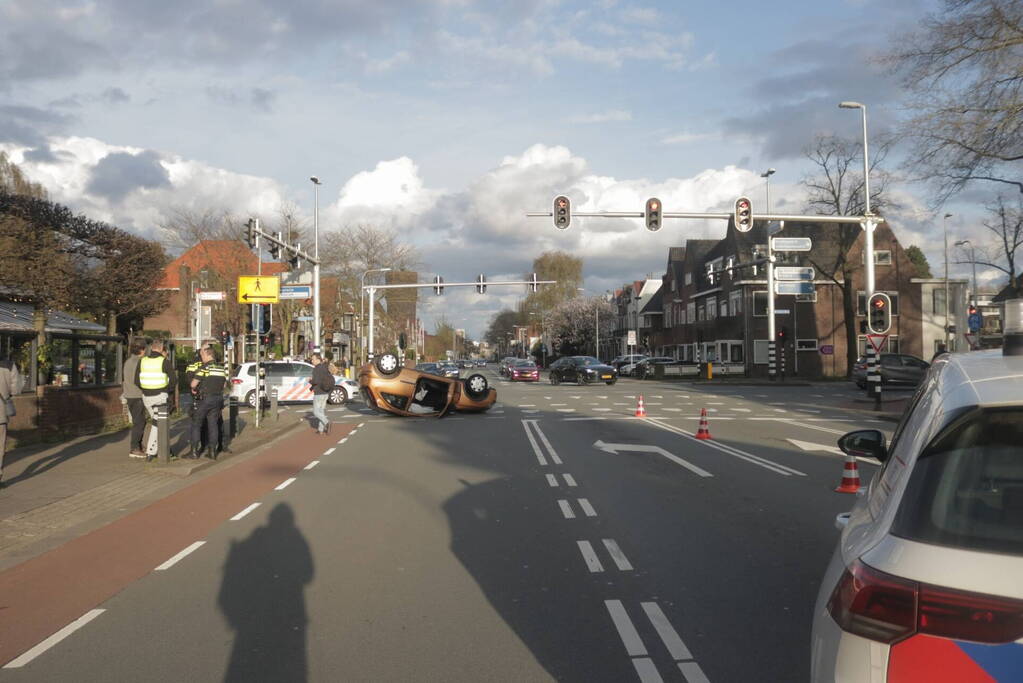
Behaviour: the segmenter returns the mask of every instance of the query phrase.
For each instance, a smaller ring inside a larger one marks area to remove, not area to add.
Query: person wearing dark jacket
[[[310,383],[313,394],[313,412],[314,418],[317,422],[317,433],[322,434],[328,433],[330,424],[326,414],[326,406],[329,395],[335,386],[334,377],[330,374],[329,367],[320,354],[313,353],[311,360],[314,367]]]
[[[131,420],[130,443],[130,458],[146,458],[142,443],[146,425],[146,411],[143,401],[143,393],[137,383],[138,365],[146,350],[146,345],[144,340],[136,338],[132,342],[130,349],[130,355],[123,365],[122,384],[122,397],[127,406]]]
[[[223,394],[227,379],[226,368],[217,362],[213,349],[204,346],[200,352],[202,364],[193,374],[191,385],[193,397],[197,404],[192,416],[191,439],[191,458],[198,459],[205,451],[206,458],[215,459],[220,449],[219,420],[223,406]],[[202,444],[201,436],[205,430],[207,436],[206,445]]]
[[[172,362],[167,356],[164,341],[155,339],[150,346],[150,352],[140,359],[135,375],[135,380],[143,395],[143,403],[152,421],[147,442],[146,455],[150,459],[156,456],[158,448],[155,418],[155,407],[168,404],[170,392],[175,385],[177,378]]]

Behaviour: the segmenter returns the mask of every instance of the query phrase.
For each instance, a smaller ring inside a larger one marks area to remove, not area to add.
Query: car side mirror
[[[879,430],[857,430],[846,434],[839,438],[837,444],[841,451],[848,455],[874,458],[881,462],[885,461],[888,455],[885,437]]]

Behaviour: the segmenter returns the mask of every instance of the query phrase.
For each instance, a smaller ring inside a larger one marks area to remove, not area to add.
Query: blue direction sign
[[[815,277],[815,269],[812,267],[796,267],[776,266],[774,270],[774,276],[777,280],[796,281],[812,281]]]
[[[815,287],[813,282],[799,281],[779,281],[775,283],[775,293],[779,295],[789,295],[812,294],[815,292]]]
[[[968,327],[971,332],[976,332],[980,330],[983,325],[983,319],[981,313],[977,312],[968,315]]]
[[[771,239],[771,249],[775,251],[807,251],[811,250],[812,244],[811,238],[807,237],[777,237]]]
[[[281,285],[280,288],[279,299],[307,299],[312,298],[312,287],[309,285]]]

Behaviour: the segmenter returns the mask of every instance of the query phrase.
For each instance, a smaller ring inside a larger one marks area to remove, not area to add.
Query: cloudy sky
[[[579,220],[566,232],[555,231],[549,219],[526,219],[525,211],[547,210],[555,193],[569,193],[577,210],[641,210],[645,197],[659,196],[668,210],[727,210],[736,195],[764,199],[763,170],[772,166],[772,208],[798,210],[802,201],[798,181],[809,169],[801,151],[818,132],[860,136],[859,112],[837,109],[837,101],[852,99],[868,103],[872,137],[902,117],[902,91],[871,58],[919,20],[932,4],[916,0],[812,0],[710,2],[410,0],[0,0],[0,145],[59,202],[147,236],[173,208],[225,208],[240,215],[273,213],[286,200],[312,215],[311,174],[321,177],[321,229],[366,220],[398,230],[423,253],[423,273],[439,273],[448,281],[522,274],[540,251],[560,247],[584,258],[587,290],[596,293],[663,270],[667,246],[722,233],[724,225],[674,222],[655,235],[633,221]],[[908,184],[895,188],[902,207],[892,221],[902,242],[924,246],[933,267],[941,264],[940,221],[929,208],[924,188]],[[516,302],[524,292],[491,290],[484,298],[468,291],[429,300],[423,318],[445,317],[479,335],[493,312]],[[956,239],[979,235],[973,206],[962,204],[948,223]]]

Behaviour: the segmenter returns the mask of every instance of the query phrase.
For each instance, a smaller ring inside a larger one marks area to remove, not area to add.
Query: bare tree
[[[1009,299],[1018,293],[1016,258],[1017,251],[1023,246],[1023,198],[1017,198],[1015,207],[1008,206],[1005,197],[999,196],[986,206],[989,217],[983,221],[983,225],[992,233],[991,243],[975,248],[972,254],[976,260],[976,264],[996,269],[1006,274],[1009,279]],[[960,260],[956,263],[970,263],[970,260]]]
[[[917,178],[932,183],[937,206],[972,182],[979,181],[1011,185],[1023,193],[1023,176],[1020,163],[1023,159],[1023,4],[1017,0],[944,0],[941,10],[924,18],[916,34],[898,36],[897,46],[880,59],[902,75],[904,83],[913,95],[909,106],[917,113],[903,126],[903,134],[913,145],[913,151],[907,158]]]
[[[806,209],[817,213],[828,215],[862,215],[865,209],[864,195],[865,185],[862,173],[862,153],[860,145],[835,136],[818,136],[812,145],[804,150],[804,154],[817,168],[816,174],[806,174],[801,181],[807,192]],[[844,322],[847,344],[847,372],[851,372],[858,355],[857,306],[857,292],[853,276],[861,267],[860,263],[849,261],[849,253],[860,237],[863,228],[857,223],[829,224],[822,229],[829,232],[830,248],[811,251],[809,259],[817,272],[831,280],[842,290]],[[883,141],[876,146],[870,162],[871,192],[871,206],[876,213],[891,205],[887,195],[891,177],[880,168],[891,149],[891,141]]]

